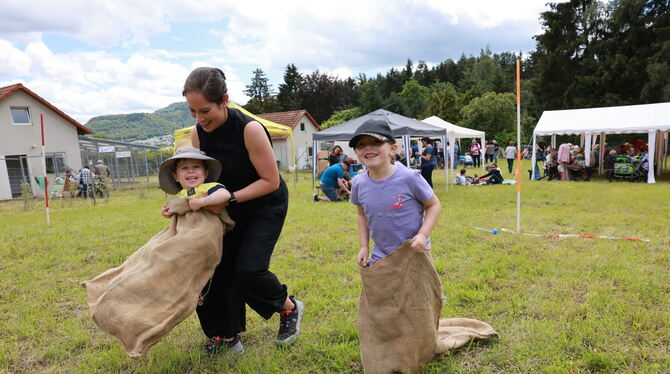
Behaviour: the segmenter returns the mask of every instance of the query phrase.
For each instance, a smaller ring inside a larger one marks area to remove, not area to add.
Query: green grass
[[[523,184],[522,229],[529,233],[595,234],[653,239],[651,243],[592,239],[551,239],[482,232],[472,227],[516,229],[516,186],[453,187],[445,193],[443,171],[435,171],[434,177],[443,212],[432,238],[435,263],[447,298],[443,317],[471,317],[489,322],[500,334],[500,339],[471,344],[425,366],[428,373],[670,373],[670,245],[661,242],[670,239],[670,186],[667,176],[654,185],[596,180],[592,183],[543,181]],[[202,357],[198,351],[204,339],[194,314],[140,359],[128,359],[116,340],[98,330],[89,316],[82,282],[120,263],[168,223],[158,214],[166,196],[154,186],[116,191],[108,201],[56,200],[51,205],[51,227],[47,229],[41,201],[34,201],[32,210],[24,211],[21,201],[0,203],[0,373],[361,373],[356,323],[360,281],[354,259],[357,252],[355,209],[351,204],[312,203],[309,176],[300,174],[297,186],[290,174],[286,179],[292,194],[288,218],[270,267],[307,306],[302,335],[296,345],[284,350],[273,345],[278,318],[266,322],[250,311],[244,341],[246,353],[241,356]]]

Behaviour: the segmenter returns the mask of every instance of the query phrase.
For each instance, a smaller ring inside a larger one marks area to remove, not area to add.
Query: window
[[[13,125],[30,125],[31,123],[29,109],[26,107],[12,107],[10,109]]]
[[[300,123],[300,131],[304,132],[305,130],[305,125],[304,123]]]
[[[64,158],[64,155],[59,153],[60,154],[46,154],[46,170],[48,174],[54,174],[59,175],[65,173],[66,169]]]

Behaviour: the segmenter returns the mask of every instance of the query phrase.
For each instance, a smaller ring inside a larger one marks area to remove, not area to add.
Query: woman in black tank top
[[[245,331],[245,303],[265,319],[269,319],[275,312],[280,313],[280,327],[276,341],[281,344],[291,344],[297,339],[305,304],[288,295],[286,286],[280,283],[276,276],[268,270],[271,256],[282,229],[288,206],[288,190],[278,171],[269,133],[261,124],[236,109],[228,108],[228,97],[224,73],[216,68],[199,68],[192,71],[185,83],[183,92],[192,116],[198,120],[191,134],[192,145],[221,162],[223,167],[219,182],[225,185],[231,193],[230,200],[221,205],[212,207],[211,211],[217,213],[226,207],[236,224],[234,230],[223,238],[223,255],[210,284],[202,293],[206,293],[204,303],[196,309],[202,327],[209,340],[203,349],[205,353],[212,354],[223,350],[241,354],[243,349],[239,334]]]

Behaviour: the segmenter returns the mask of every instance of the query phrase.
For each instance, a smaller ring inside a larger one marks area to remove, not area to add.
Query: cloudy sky
[[[388,0],[384,1],[350,0],[329,1],[299,0],[292,1],[166,0],[141,1],[135,0],[1,0],[0,5],[0,86],[22,83],[82,123],[96,115],[152,111],[182,99],[181,88],[188,73],[197,66],[216,66],[225,71],[232,99],[240,103],[248,101],[242,92],[257,67],[265,71],[275,90],[281,82],[286,65],[293,62],[303,73],[318,70],[341,77],[383,73],[393,66],[404,66],[407,59],[424,60],[431,66],[449,58],[458,59],[462,53],[476,55],[487,46],[494,52],[534,50],[533,35],[540,33],[539,13],[546,9],[546,0]]]

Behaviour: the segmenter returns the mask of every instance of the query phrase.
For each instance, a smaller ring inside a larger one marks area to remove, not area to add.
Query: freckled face
[[[195,118],[206,132],[210,132],[221,126],[227,120],[227,112],[226,107],[228,100],[228,96],[226,93],[221,104],[214,103],[207,101],[202,93],[198,92],[188,92],[186,95],[186,100],[192,117]]]
[[[203,160],[189,159],[181,159],[177,161],[175,170],[172,174],[173,178],[185,189],[189,189],[194,188],[204,183],[208,174]]]

